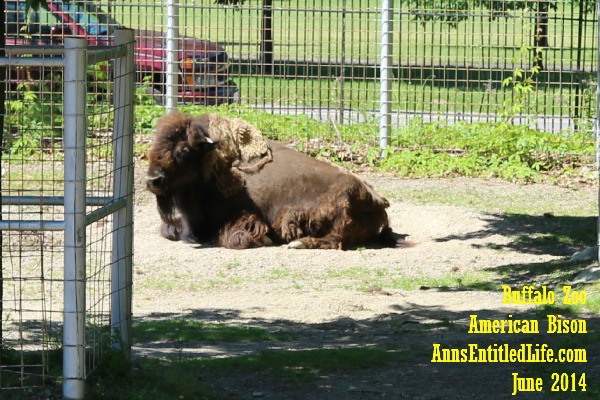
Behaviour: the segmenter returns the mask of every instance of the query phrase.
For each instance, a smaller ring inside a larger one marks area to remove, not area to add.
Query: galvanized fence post
[[[393,5],[393,0],[382,0],[381,15],[380,70],[380,102],[379,121],[380,119],[379,129],[380,149],[383,151],[387,149],[390,140],[391,124],[391,102],[390,98],[391,92],[391,85],[393,77],[392,64],[393,15],[392,11]]]
[[[85,318],[86,304],[85,300],[86,278],[86,133],[87,126],[86,99],[87,41],[82,38],[65,38],[64,55],[65,59],[64,80],[64,171],[64,220],[65,224],[64,247],[64,302],[63,345],[63,395],[65,399],[83,399],[85,390]]]
[[[132,296],[132,265],[133,243],[133,184],[134,178],[133,145],[134,91],[135,66],[133,54],[134,39],[134,31],[130,29],[120,29],[115,31],[115,44],[127,46],[126,55],[115,60],[114,69],[115,78],[114,105],[115,110],[113,132],[113,163],[115,172],[113,188],[113,201],[125,198],[126,206],[118,210],[113,216],[113,227],[111,273],[111,328],[116,348],[122,351],[129,357],[131,348]]]
[[[177,107],[178,93],[178,62],[179,16],[179,9],[178,0],[167,0],[166,4],[167,12],[166,41],[166,70],[165,91],[165,104],[167,110],[172,110]]]
[[[597,1],[597,35],[596,49],[597,55],[596,95],[597,99],[595,125],[596,153],[596,165],[599,182],[600,182],[600,1]],[[597,222],[597,232],[598,264],[600,267],[600,188],[599,186],[598,199],[598,204],[599,212]]]

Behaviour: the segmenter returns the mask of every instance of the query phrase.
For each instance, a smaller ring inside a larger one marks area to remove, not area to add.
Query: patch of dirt
[[[275,378],[267,372],[235,373],[220,377],[205,376],[206,382],[226,398],[301,399],[504,399],[513,398],[542,399],[548,397],[553,369],[530,363],[432,363],[433,343],[439,343],[444,348],[466,348],[470,343],[483,347],[506,343],[516,348],[521,344],[548,343],[552,346],[566,335],[546,335],[545,320],[527,306],[503,305],[501,291],[479,290],[476,284],[445,290],[433,284],[437,278],[458,282],[481,271],[505,271],[507,279],[536,279],[528,273],[528,267],[567,258],[568,254],[525,251],[512,245],[511,229],[489,229],[494,217],[467,207],[422,205],[394,201],[389,210],[394,231],[407,235],[413,247],[402,249],[362,249],[353,251],[293,250],[277,247],[237,251],[168,241],[158,236],[159,219],[152,196],[143,190],[143,166],[138,168],[135,215],[134,318],[139,321],[182,317],[206,322],[290,332],[292,339],[279,342],[135,343],[134,354],[138,356],[181,356],[232,357],[272,349],[291,351],[304,349],[384,346],[407,356],[407,361],[389,362],[373,368],[326,373],[311,382],[289,383]],[[506,319],[509,314],[516,319],[536,319],[540,321],[541,334],[467,334],[471,315],[484,319]],[[449,181],[437,180],[407,181],[384,176],[369,175],[365,178],[379,190],[389,193],[405,185],[437,187],[447,185]],[[513,374],[544,379],[544,393],[523,393],[513,397]],[[504,194],[512,190],[529,190],[528,186],[517,186],[506,183],[456,179],[453,184],[481,185]],[[574,366],[588,375],[588,380],[600,376],[600,357],[597,351],[588,351],[587,363]],[[588,332],[598,331],[598,316],[588,316]],[[401,290],[402,281],[416,282],[416,290]],[[572,366],[556,364],[556,373]]]

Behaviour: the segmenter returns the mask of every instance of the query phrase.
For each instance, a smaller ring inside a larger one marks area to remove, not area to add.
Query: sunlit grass
[[[372,268],[365,266],[354,266],[352,267],[335,269],[331,268],[327,269],[322,279],[329,282],[335,280],[339,287],[349,290],[365,291],[382,290],[415,290],[437,288],[435,289],[495,290],[500,287],[499,283],[493,281],[494,274],[480,271],[456,272],[451,271],[437,276],[417,275],[407,275],[402,270],[383,268]]]

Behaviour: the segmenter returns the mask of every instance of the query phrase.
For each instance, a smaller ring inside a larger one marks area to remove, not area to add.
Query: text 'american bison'
[[[160,233],[165,238],[195,243],[215,243],[226,248],[242,249],[273,244],[287,244],[291,248],[330,249],[348,249],[360,246],[401,247],[404,241],[390,229],[386,209],[390,203],[358,177],[336,166],[320,161],[277,142],[265,139],[257,128],[240,119],[229,119],[216,114],[206,114],[193,117],[179,112],[170,112],[158,120],[155,139],[148,154],[147,188],[155,195],[162,222]]]

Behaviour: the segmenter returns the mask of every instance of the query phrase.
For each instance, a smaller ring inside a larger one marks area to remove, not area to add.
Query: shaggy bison
[[[313,158],[274,141],[266,140],[256,128],[239,119],[228,119],[213,113],[194,117],[172,111],[158,121],[155,140],[148,154],[147,188],[156,196],[158,208],[162,220],[161,235],[169,239],[200,243],[214,242],[223,247],[238,249],[261,246],[273,243],[286,244],[292,248],[344,249],[367,245],[397,247],[403,242],[389,227],[386,209],[390,204],[370,186],[354,175],[328,163]]]

